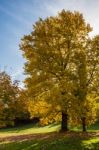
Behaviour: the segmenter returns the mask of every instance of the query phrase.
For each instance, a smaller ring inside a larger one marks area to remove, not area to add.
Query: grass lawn
[[[13,136],[28,134],[42,133],[57,132],[60,130],[60,124],[53,124],[46,126],[42,127],[38,125],[28,124],[30,125],[26,125],[17,127],[2,129],[0,129],[0,137]],[[88,132],[99,132],[99,122],[95,123],[97,124],[91,125],[89,128],[88,126],[88,130],[87,128]],[[77,131],[81,131],[81,128],[73,127],[75,128],[73,128],[70,130]]]
[[[4,140],[1,140],[0,145],[0,150],[99,150],[99,122],[98,122],[94,125],[93,125],[89,128],[88,129],[89,133],[82,133],[81,134],[80,129],[74,128],[74,130],[78,130],[79,132],[74,132],[74,131],[66,133],[58,133],[59,129],[60,129],[60,125],[51,125],[43,127],[35,126],[31,125],[27,125],[22,127],[5,129],[1,129],[0,132],[0,137],[1,139],[6,137],[10,137],[10,135],[13,139],[13,136],[15,140],[12,140],[9,138],[3,141]],[[32,135],[31,134],[36,135],[30,138],[28,138]],[[20,138],[24,136],[26,137],[24,138]],[[15,139],[15,137],[18,137],[18,139]]]
[[[11,128],[1,129],[0,130],[0,137],[13,136],[22,135],[29,134],[42,133],[46,133],[59,131],[60,127],[60,125],[58,124],[54,124],[42,127],[38,125],[33,126],[35,125],[32,124],[27,125],[18,127]]]
[[[93,138],[91,137],[84,136],[80,136],[78,135],[74,136],[70,135],[72,136],[64,135],[66,136],[61,136],[58,134],[59,137],[56,136],[56,137],[41,139],[32,140],[28,140],[24,141],[26,140],[15,142],[11,142],[7,141],[5,142],[1,142],[0,146],[0,150],[99,150],[99,137],[97,137],[97,136]]]

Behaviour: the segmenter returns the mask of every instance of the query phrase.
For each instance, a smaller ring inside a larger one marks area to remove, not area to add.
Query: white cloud
[[[16,72],[11,74],[12,80],[14,80],[18,78],[19,76],[23,74],[23,70],[21,69],[16,71],[14,71]]]

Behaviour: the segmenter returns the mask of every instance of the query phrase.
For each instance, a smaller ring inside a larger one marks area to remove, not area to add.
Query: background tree
[[[10,76],[5,72],[0,72],[0,127],[9,126],[14,126],[15,122],[15,120],[20,118],[23,119],[21,118],[26,118],[27,116],[28,111],[26,109],[26,99],[24,99],[23,92],[19,87],[18,82],[19,81],[12,81]]]
[[[94,119],[95,121],[96,111],[96,101],[94,100],[98,95],[99,91],[98,86],[99,88],[99,83],[98,79],[99,73],[99,36],[97,36],[91,39],[88,39],[86,43],[84,43],[84,48],[82,49],[81,47],[80,50],[76,53],[75,54],[76,58],[77,70],[77,79],[76,81],[77,85],[76,96],[78,100],[77,103],[79,104],[80,112],[78,111],[81,118],[83,129],[83,131],[86,131],[86,127],[87,123],[92,121],[92,123]]]
[[[28,110],[28,99],[25,89],[20,89],[19,91],[19,95],[15,104],[15,108],[14,109],[15,113],[15,117],[14,121],[15,125],[20,125],[24,123],[28,123],[31,122],[30,117],[30,112]]]
[[[99,120],[99,97],[97,97],[95,99],[96,103],[96,107],[97,117],[98,122]]]
[[[12,83],[10,76],[4,72],[0,72],[0,102],[2,105],[2,111],[0,113],[1,113],[0,115],[0,119],[3,124],[8,125],[13,125],[14,122],[13,121],[15,116],[15,112],[14,110],[16,101],[18,98],[19,91],[18,87],[18,83],[15,81],[16,82]]]

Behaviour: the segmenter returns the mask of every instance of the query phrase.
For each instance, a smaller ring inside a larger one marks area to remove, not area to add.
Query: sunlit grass
[[[17,142],[7,141],[7,140],[0,143],[0,150],[13,150],[14,147],[14,150],[50,150],[99,150],[99,138],[97,135],[94,137],[88,136],[87,138],[87,134],[84,136],[80,135],[81,128],[78,128],[76,127],[71,130],[75,131],[79,131],[77,132],[71,132],[69,137],[67,133],[63,134],[66,136],[60,136],[60,134],[62,134],[57,132],[58,137],[57,139],[56,133],[54,138],[49,138],[45,139],[41,138],[40,139],[36,138],[30,140],[26,139],[22,139]],[[4,129],[0,129],[0,137],[4,137],[13,136],[29,134],[43,133],[47,133],[52,132],[59,131],[60,127],[60,124],[54,124],[42,127],[38,125],[35,125],[35,126],[32,124],[23,126],[20,127]],[[88,130],[88,131],[93,132],[99,132],[99,122],[97,122],[97,123],[91,126]]]
[[[38,125],[35,126],[32,124],[28,125],[26,125],[22,127],[12,128],[4,129],[0,129],[0,137],[13,136],[21,135],[28,134],[43,133],[47,133],[52,132],[59,131],[60,127],[60,124],[55,124],[42,127]]]
[[[44,140],[46,139],[32,140],[27,141],[13,142],[6,142],[6,143],[4,142],[0,144],[0,150],[13,150],[14,147],[14,150],[99,150],[99,137],[91,138],[83,137],[83,138],[78,136],[74,137],[70,137],[64,136],[66,137],[59,137],[58,139],[56,138],[52,139],[48,139]]]
[[[99,137],[95,137],[97,138],[88,139],[90,140],[85,140],[82,142],[84,145],[88,145],[94,143],[99,143]]]
[[[60,124],[53,124],[46,126],[42,127],[38,125],[28,124],[30,125],[19,126],[21,127],[8,128],[4,129],[0,129],[0,137],[13,136],[28,134],[44,133],[55,132],[60,130]],[[88,130],[87,128],[88,132],[99,132],[99,122],[96,122],[98,123],[91,125],[89,128],[88,126]],[[79,127],[74,127],[70,130],[75,131],[81,131],[81,127],[77,128]]]

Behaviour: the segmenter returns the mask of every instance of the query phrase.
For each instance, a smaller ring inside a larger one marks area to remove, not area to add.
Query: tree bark
[[[86,118],[84,116],[82,119],[82,126],[83,132],[86,132],[87,131],[86,126]]]
[[[63,112],[62,113],[62,118],[61,127],[61,131],[64,131],[62,132],[67,131],[69,130],[68,127],[68,114]]]

